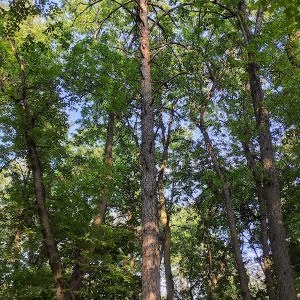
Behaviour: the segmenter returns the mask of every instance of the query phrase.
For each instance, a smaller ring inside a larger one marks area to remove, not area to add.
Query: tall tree
[[[291,264],[289,256],[282,214],[280,192],[278,175],[270,126],[269,112],[265,104],[264,94],[259,73],[259,68],[254,58],[253,49],[248,51],[248,69],[250,84],[250,88],[254,112],[256,120],[261,157],[262,161],[264,190],[266,199],[270,233],[270,239],[279,291],[280,299],[297,299],[297,295],[295,285]],[[257,49],[253,41],[254,38],[260,34],[263,18],[263,11],[260,7],[257,12],[255,27],[253,31],[249,28],[247,17],[248,11],[245,1],[240,1],[240,10],[237,15],[240,28],[243,33],[245,45],[249,47],[250,45]]]
[[[208,65],[212,80],[212,87],[202,105],[201,104],[200,120],[198,121],[191,115],[194,122],[199,128],[201,130],[207,150],[211,158],[212,163],[215,171],[217,175],[221,182],[222,192],[225,200],[226,210],[229,227],[233,249],[238,270],[239,277],[242,294],[243,299],[250,299],[250,293],[248,285],[249,280],[246,271],[242,255],[235,218],[233,211],[229,188],[226,182],[225,177],[221,168],[210,137],[205,125],[204,116],[206,108],[214,93],[217,87],[218,83],[214,73],[210,66]]]
[[[12,64],[14,69],[9,70],[17,83],[16,87],[12,89],[14,85],[13,81],[2,87],[2,91],[10,101],[9,105],[13,106],[16,114],[14,118],[19,121],[15,123],[15,129],[24,139],[24,148],[27,152],[28,166],[29,164],[32,174],[32,180],[43,241],[54,280],[55,284],[55,291],[56,299],[64,300],[63,270],[46,202],[45,182],[43,174],[41,158],[42,156],[39,150],[39,140],[38,136],[41,131],[45,129],[43,112],[48,110],[51,106],[56,107],[57,96],[52,87],[56,85],[55,80],[55,73],[51,75],[51,71],[46,75],[45,66],[50,59],[46,56],[52,52],[48,46],[39,41],[34,39],[34,35],[39,36],[33,31],[27,34],[23,24],[29,19],[36,15],[39,10],[34,5],[27,6],[28,11],[20,17],[18,9],[26,4],[21,1],[12,2],[6,21],[6,27],[3,32],[10,47],[10,51],[15,60]],[[33,62],[34,56],[41,51],[46,52],[41,54],[43,56],[37,66]],[[42,86],[44,83],[46,87],[41,94],[32,92],[35,86]],[[41,80],[31,75],[34,72],[41,71]],[[48,82],[41,83],[47,75],[49,76]],[[15,23],[16,31],[9,27]],[[18,24],[12,21],[17,19]],[[54,96],[50,95],[54,92]],[[35,19],[40,22],[38,18]],[[44,97],[41,96],[45,93]]]
[[[160,262],[159,239],[158,214],[158,205],[156,179],[157,175],[155,154],[154,127],[153,98],[151,76],[150,37],[150,30],[148,22],[148,0],[140,0],[137,4],[140,38],[141,68],[141,122],[142,140],[141,149],[142,171],[142,262],[142,300],[160,300]]]

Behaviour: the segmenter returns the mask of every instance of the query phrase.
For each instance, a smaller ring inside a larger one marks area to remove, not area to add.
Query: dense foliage
[[[142,104],[140,62],[143,57],[140,48],[141,23],[137,1],[76,1],[41,1],[14,0],[0,2],[0,299],[113,299],[142,299],[142,241],[145,233],[141,226],[144,162],[142,139]],[[148,1],[151,54],[152,106],[154,115],[153,126],[156,170],[161,284],[161,299],[282,299],[283,282],[275,266],[279,265],[272,223],[272,214],[268,190],[278,175],[281,206],[287,243],[296,289],[300,294],[300,230],[299,181],[300,157],[299,86],[300,74],[299,1],[170,1]],[[264,148],[265,126],[270,131],[274,153],[274,172],[268,173]],[[264,97],[255,104],[255,75]],[[246,283],[241,279],[243,265],[247,275]],[[250,298],[244,293],[243,283],[249,290]]]

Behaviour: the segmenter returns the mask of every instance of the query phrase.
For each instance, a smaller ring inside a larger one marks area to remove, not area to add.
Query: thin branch
[[[128,12],[133,18],[133,20],[136,20],[137,16],[131,11],[126,7],[126,5],[134,1],[132,0],[130,0],[123,4],[118,2],[119,1],[113,0],[111,1],[113,2],[119,5],[119,6],[114,9],[102,20],[98,23],[99,25],[98,29],[95,33],[94,35],[94,39],[98,39],[97,38],[104,23],[117,11],[121,8],[122,8]]]
[[[168,15],[171,17],[170,14],[172,12],[178,9],[178,8],[186,6],[193,5],[193,3],[186,3],[184,4],[179,4],[179,5],[172,8],[167,11],[166,11],[159,17],[158,18],[153,24],[150,28],[150,32],[153,31],[153,30],[158,24],[161,20],[162,18]]]
[[[178,77],[182,75],[186,75],[190,73],[187,72],[179,72],[179,73],[168,79],[161,83],[158,88],[154,91],[153,90],[153,94],[156,94],[162,87],[167,85],[170,82]]]

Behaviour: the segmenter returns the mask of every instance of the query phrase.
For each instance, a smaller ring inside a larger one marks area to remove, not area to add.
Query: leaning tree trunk
[[[230,192],[225,180],[225,177],[221,169],[210,138],[205,126],[204,116],[206,109],[207,103],[212,97],[217,87],[218,82],[212,70],[208,64],[207,66],[211,76],[213,85],[206,98],[205,101],[201,107],[200,121],[194,120],[195,125],[199,128],[202,133],[206,147],[211,159],[215,171],[218,177],[221,181],[222,191],[225,202],[227,217],[228,221],[231,240],[234,252],[235,259],[237,266],[240,284],[242,295],[243,300],[250,300],[250,293],[248,285],[249,280],[246,271],[241,252],[238,234],[234,215],[231,201]]]
[[[27,86],[25,68],[25,62],[21,59],[13,41],[8,35],[7,39],[9,43],[20,68],[21,76],[21,96],[20,100],[12,99],[16,102],[15,104],[22,107],[24,114],[24,119],[25,127],[24,134],[28,155],[28,160],[30,164],[33,177],[33,182],[34,190],[38,212],[39,220],[43,237],[43,241],[46,251],[56,288],[55,292],[57,300],[65,300],[65,297],[63,289],[63,271],[61,261],[52,230],[48,212],[46,205],[46,199],[42,172],[42,168],[36,144],[33,135],[34,124],[28,103],[27,94]]]
[[[242,300],[250,300],[250,294],[248,286],[248,277],[246,273],[245,267],[241,253],[240,245],[239,241],[238,234],[236,227],[236,223],[232,207],[230,193],[228,186],[225,182],[225,178],[223,172],[222,172],[216,155],[213,148],[209,135],[204,126],[203,121],[203,115],[202,113],[200,124],[201,122],[200,128],[204,138],[205,142],[207,148],[213,164],[216,173],[222,183],[222,190],[225,202],[226,209],[228,222],[232,245],[233,247],[235,259],[237,265],[239,278],[242,294]]]
[[[41,165],[38,154],[36,145],[32,138],[32,131],[30,135],[27,131],[25,135],[28,149],[28,154],[31,165],[33,176],[34,189],[38,211],[39,219],[41,227],[45,247],[49,261],[49,264],[54,278],[56,289],[56,300],[65,300],[65,296],[63,290],[63,279],[62,277],[63,271],[58,251],[53,234],[47,209],[46,204]]]
[[[141,149],[142,171],[142,300],[160,300],[160,262],[159,239],[158,212],[157,189],[156,180],[157,174],[155,157],[154,136],[153,130],[154,126],[153,101],[151,77],[150,56],[150,32],[148,24],[148,1],[140,0],[138,4],[140,39],[141,65],[141,120],[142,142]]]
[[[279,181],[277,168],[275,162],[275,156],[273,146],[270,126],[269,113],[264,100],[264,95],[259,73],[259,66],[254,60],[253,50],[248,50],[248,72],[249,76],[251,97],[255,116],[258,133],[258,140],[260,148],[260,155],[262,160],[263,176],[263,184],[266,203],[269,228],[269,235],[271,246],[280,299],[283,300],[297,300],[297,294],[290,260],[288,250],[283,222],[281,205]],[[260,35],[263,18],[263,12],[261,8],[258,10],[255,28],[253,35],[247,24],[246,16],[248,14],[245,2],[244,0],[240,0],[240,13],[237,15],[240,28],[243,33],[246,46],[252,45],[253,37]]]

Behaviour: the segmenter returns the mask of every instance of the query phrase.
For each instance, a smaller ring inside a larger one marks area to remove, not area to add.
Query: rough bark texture
[[[20,105],[24,112],[24,120],[25,128],[24,133],[28,154],[28,158],[31,168],[33,179],[34,190],[42,234],[45,247],[50,266],[54,279],[56,290],[56,300],[65,300],[65,296],[63,290],[63,279],[62,277],[63,271],[59,254],[53,234],[49,217],[46,205],[46,200],[43,181],[42,168],[37,149],[36,143],[33,136],[34,123],[33,120],[28,103],[27,94],[27,87],[25,69],[25,62],[21,59],[11,38],[7,36],[7,40],[8,40],[15,57],[19,65],[21,73],[21,98],[16,105]]]
[[[293,274],[290,260],[288,250],[283,222],[280,194],[279,182],[277,170],[275,163],[275,158],[271,135],[269,118],[267,109],[264,105],[264,100],[263,93],[259,76],[257,72],[257,65],[254,63],[249,63],[250,86],[253,105],[257,124],[259,139],[260,151],[263,169],[263,183],[266,202],[269,225],[269,235],[274,262],[275,271],[279,290],[280,299],[285,300],[285,299],[296,300],[297,296]],[[249,61],[251,59],[251,55],[249,55]]]
[[[246,159],[253,176],[255,183],[256,188],[256,192],[258,200],[260,217],[260,223],[261,235],[260,237],[262,246],[263,254],[263,269],[266,279],[267,293],[270,300],[276,300],[276,296],[271,270],[271,264],[270,251],[268,243],[268,231],[266,219],[266,208],[264,196],[264,193],[259,170],[252,153],[247,142],[242,140],[242,144]],[[245,127],[245,136],[249,136],[249,129],[248,114],[246,110],[246,106],[244,103],[244,110],[243,108]]]
[[[33,177],[34,188],[39,218],[40,223],[45,247],[49,261],[49,264],[54,278],[56,289],[56,300],[64,300],[65,296],[63,290],[63,281],[62,277],[63,271],[58,251],[52,231],[49,216],[46,205],[43,181],[41,164],[39,160],[36,144],[32,139],[30,134],[27,131],[25,135],[28,149],[28,154],[32,169]]]
[[[141,149],[142,171],[142,262],[142,300],[160,300],[160,262],[159,239],[157,192],[156,178],[157,174],[155,156],[153,127],[154,129],[153,101],[151,79],[150,56],[150,33],[148,25],[148,1],[140,0],[138,2],[140,41],[141,63],[141,119],[142,141]]]
[[[258,138],[263,170],[263,184],[266,203],[269,228],[269,235],[273,256],[275,271],[278,285],[280,300],[296,300],[297,296],[288,249],[283,222],[280,194],[279,182],[277,168],[275,164],[275,156],[273,146],[268,113],[264,100],[264,95],[260,79],[259,70],[259,66],[254,62],[252,53],[249,49],[248,54],[248,69],[251,95],[258,133]],[[257,15],[254,33],[252,34],[250,29],[247,24],[247,8],[244,0],[240,0],[240,13],[237,15],[246,46],[252,44],[253,37],[260,34],[263,17],[263,11],[259,9]]]

